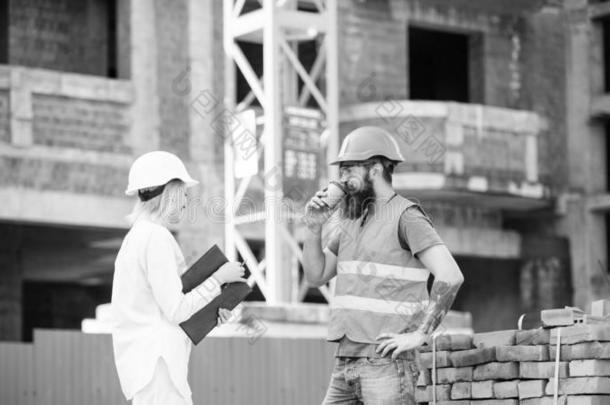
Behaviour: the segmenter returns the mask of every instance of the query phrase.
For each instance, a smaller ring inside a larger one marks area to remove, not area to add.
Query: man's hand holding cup
[[[305,207],[305,213],[303,220],[309,230],[315,233],[321,232],[322,226],[329,218],[333,211],[344,198],[347,193],[345,188],[340,182],[332,181],[325,189],[317,191],[315,195],[309,201]]]

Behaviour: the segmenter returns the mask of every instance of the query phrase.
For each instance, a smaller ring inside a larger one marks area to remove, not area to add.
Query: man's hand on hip
[[[382,357],[384,357],[392,351],[392,360],[394,360],[403,352],[418,348],[426,342],[427,336],[418,331],[400,334],[392,333],[381,333],[375,340],[380,340],[385,339],[379,345],[376,350],[377,353],[381,353]]]

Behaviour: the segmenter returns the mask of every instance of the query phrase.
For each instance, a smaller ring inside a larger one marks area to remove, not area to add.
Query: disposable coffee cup
[[[323,197],[322,200],[330,209],[334,208],[343,200],[347,193],[347,191],[344,185],[336,181],[331,181],[326,189],[327,195],[324,199]]]

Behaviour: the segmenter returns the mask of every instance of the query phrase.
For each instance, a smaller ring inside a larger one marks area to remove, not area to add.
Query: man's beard
[[[361,190],[350,192],[348,194],[344,201],[344,205],[342,211],[343,218],[353,219],[352,220],[360,218],[368,207],[374,203],[375,199],[375,195],[372,183],[367,173],[367,177],[363,179],[363,185]]]

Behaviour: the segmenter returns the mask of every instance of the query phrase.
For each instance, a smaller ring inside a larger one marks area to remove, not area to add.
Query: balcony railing
[[[548,203],[548,188],[541,182],[538,155],[538,137],[547,127],[545,120],[533,112],[470,104],[443,102],[389,100],[382,102],[364,103],[343,108],[340,116],[342,136],[361,125],[377,125],[385,128],[394,134],[407,161],[398,166],[394,178],[394,186],[398,189],[412,192],[424,198],[447,199],[476,197],[480,202],[506,208],[526,209],[543,206]]]

